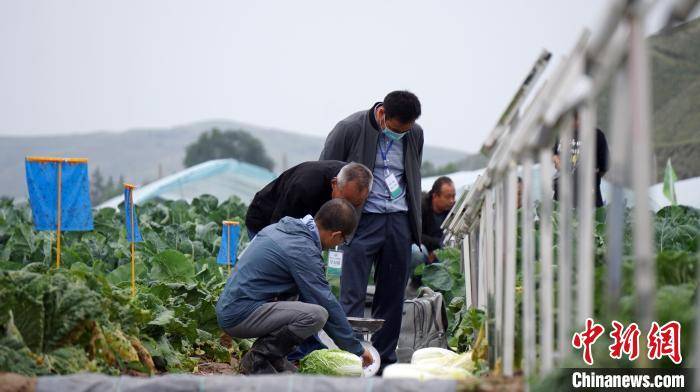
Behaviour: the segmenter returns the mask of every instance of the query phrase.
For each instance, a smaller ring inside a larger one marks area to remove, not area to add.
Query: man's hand
[[[430,251],[428,255],[428,264],[431,264],[436,261],[437,257],[433,251]]]
[[[373,359],[371,354],[368,349],[364,349],[364,351],[361,357],[362,358],[363,368],[370,366],[373,362]]]

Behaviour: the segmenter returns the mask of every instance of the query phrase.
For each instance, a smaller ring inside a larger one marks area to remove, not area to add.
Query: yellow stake
[[[229,274],[231,274],[231,265],[230,246],[231,242],[230,231],[231,225],[227,225],[227,251],[227,261]]]
[[[57,164],[57,224],[56,222],[57,229],[56,234],[57,238],[56,251],[57,251],[56,258],[56,269],[60,268],[61,248],[61,187],[62,163],[59,161]]]
[[[129,196],[130,208],[129,215],[130,213],[131,235],[131,248],[130,246],[131,254],[131,296],[134,297],[136,292],[135,285],[135,233],[134,212],[133,195],[133,191],[134,187],[128,183],[124,186],[130,189]]]

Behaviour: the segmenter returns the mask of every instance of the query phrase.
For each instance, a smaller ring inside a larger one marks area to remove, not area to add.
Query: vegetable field
[[[189,204],[180,201],[145,204],[138,209],[144,241],[136,245],[136,297],[130,297],[130,259],[122,212],[107,208],[94,212],[95,231],[62,233],[62,267],[57,271],[52,263],[55,253],[53,233],[33,231],[29,206],[5,199],[0,202],[0,324],[4,332],[0,340],[0,371],[9,371],[27,375],[62,374],[91,371],[113,374],[153,374],[159,372],[192,372],[202,362],[229,363],[249,348],[251,341],[223,339],[216,320],[215,303],[228,275],[217,263],[215,257],[221,238],[220,222],[225,219],[243,220],[247,208],[235,198],[221,203],[213,197],[204,195]]]

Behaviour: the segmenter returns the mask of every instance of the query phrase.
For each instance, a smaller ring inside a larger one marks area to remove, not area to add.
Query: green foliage
[[[700,231],[700,212],[692,207],[682,206],[669,206],[662,209],[656,214],[655,224],[656,240],[658,251],[676,250],[694,252],[698,251],[698,243]]]
[[[137,295],[131,299],[129,245],[125,237],[123,214],[113,209],[102,209],[94,213],[95,230],[91,232],[67,232],[63,236],[62,268],[54,269],[50,235],[45,232],[35,232],[31,226],[31,215],[27,205],[0,201],[0,303],[0,370],[30,375],[75,373],[81,371],[96,371],[112,374],[134,371],[145,373],[191,371],[199,360],[229,362],[232,356],[240,356],[251,347],[248,340],[233,340],[231,347],[222,347],[215,311],[215,304],[228,276],[216,263],[214,256],[220,245],[220,222],[225,219],[242,219],[246,208],[235,198],[220,204],[213,196],[202,196],[189,204],[182,202],[147,203],[138,209],[144,242],[136,245],[136,273]]]
[[[461,255],[459,249],[453,248],[444,248],[436,251],[437,259],[441,261],[427,265],[423,264],[416,267],[414,275],[421,276],[423,285],[443,294],[447,307],[448,325],[447,330],[448,346],[459,353],[471,349],[484,320],[484,315],[483,311],[475,308],[467,307],[465,303],[465,283],[460,264]]]
[[[184,161],[185,167],[190,167],[200,163],[215,159],[232,158],[266,168],[270,170],[274,169],[274,162],[267,154],[261,141],[245,131],[241,130],[234,130],[222,131],[215,128],[209,132],[202,133],[196,142],[186,147],[186,155]]]

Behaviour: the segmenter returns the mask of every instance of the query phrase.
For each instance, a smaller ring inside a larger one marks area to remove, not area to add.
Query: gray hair
[[[341,189],[349,182],[355,182],[360,189],[366,189],[370,190],[373,182],[373,174],[365,165],[355,162],[351,162],[342,167],[337,176],[338,185]]]

